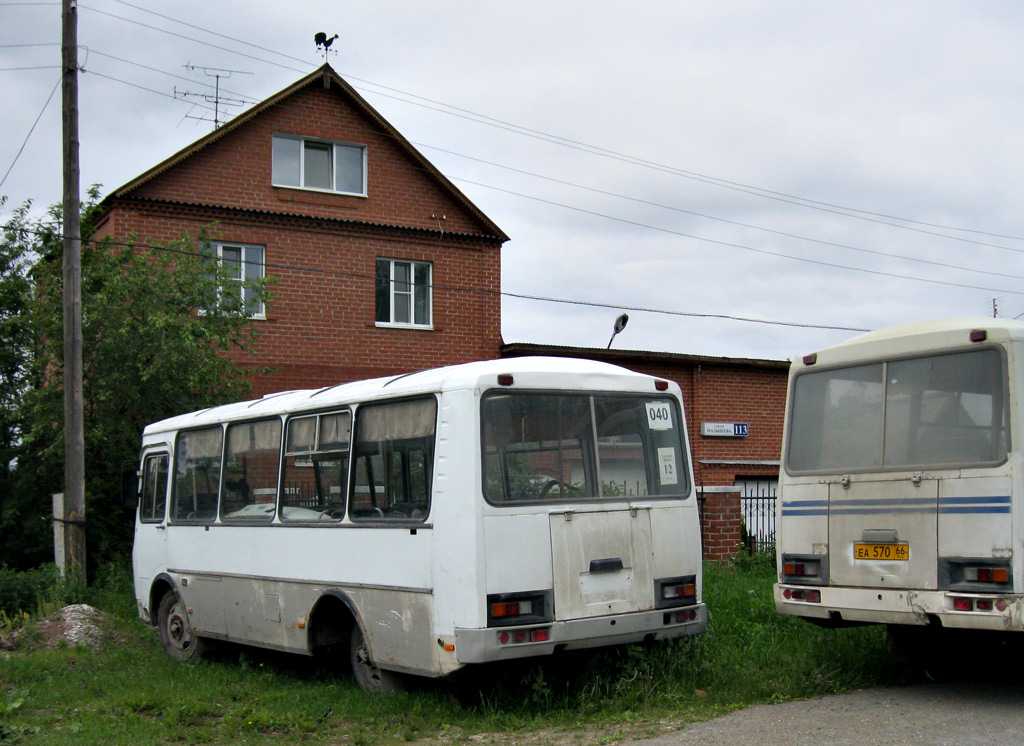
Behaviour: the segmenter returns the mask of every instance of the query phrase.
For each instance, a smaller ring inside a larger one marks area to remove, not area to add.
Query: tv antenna
[[[220,118],[221,106],[238,106],[252,102],[246,99],[238,98],[222,97],[220,93],[220,79],[230,79],[233,75],[252,75],[252,72],[223,69],[185,64],[185,68],[194,73],[200,72],[207,77],[215,78],[214,94],[185,91],[178,91],[175,86],[174,96],[183,100],[202,100],[214,106],[214,117],[213,122],[215,130],[223,123]],[[205,117],[196,117],[187,114],[185,118],[193,118],[202,121],[212,121]]]

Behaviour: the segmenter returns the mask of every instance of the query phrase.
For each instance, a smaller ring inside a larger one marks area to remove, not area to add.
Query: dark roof
[[[673,364],[701,364],[732,365],[766,369],[789,370],[790,360],[776,360],[722,357],[651,351],[591,348],[562,346],[527,343],[506,343],[501,346],[502,357],[517,357],[533,355],[545,355],[559,357],[588,358],[627,365],[631,362],[639,362]]]
[[[205,136],[197,140],[110,193],[100,204],[104,207],[109,207],[109,202],[116,198],[128,198],[131,192],[211,144],[230,134],[263,112],[306,87],[318,83],[326,88],[335,85],[350,98],[351,102],[389,135],[404,152],[439,183],[441,187],[480,221],[489,234],[503,241],[509,240],[508,236],[445,176],[327,63],[303,78],[247,110]]]

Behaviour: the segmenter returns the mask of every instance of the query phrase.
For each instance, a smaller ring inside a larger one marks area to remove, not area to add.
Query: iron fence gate
[[[775,552],[775,508],[778,480],[767,478],[757,479],[736,479],[736,486],[741,490],[741,536],[743,545],[750,554]]]

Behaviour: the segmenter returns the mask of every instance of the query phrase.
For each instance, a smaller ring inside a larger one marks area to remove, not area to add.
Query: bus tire
[[[351,668],[355,680],[360,689],[370,692],[381,693],[391,693],[404,690],[403,681],[400,674],[378,668],[371,659],[368,646],[364,635],[358,623],[354,621],[351,628],[349,651]]]
[[[190,625],[185,607],[177,593],[172,590],[161,597],[158,612],[158,629],[162,645],[169,656],[180,662],[190,661],[202,655],[206,647],[206,640],[196,635]]]

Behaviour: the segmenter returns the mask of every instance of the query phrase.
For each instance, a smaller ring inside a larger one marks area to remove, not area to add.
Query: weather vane
[[[332,44],[340,35],[336,34],[332,37],[328,37],[326,33],[321,31],[315,34],[314,39],[318,53],[322,54],[326,62],[329,51],[337,55],[337,50],[331,50],[330,48]]]

